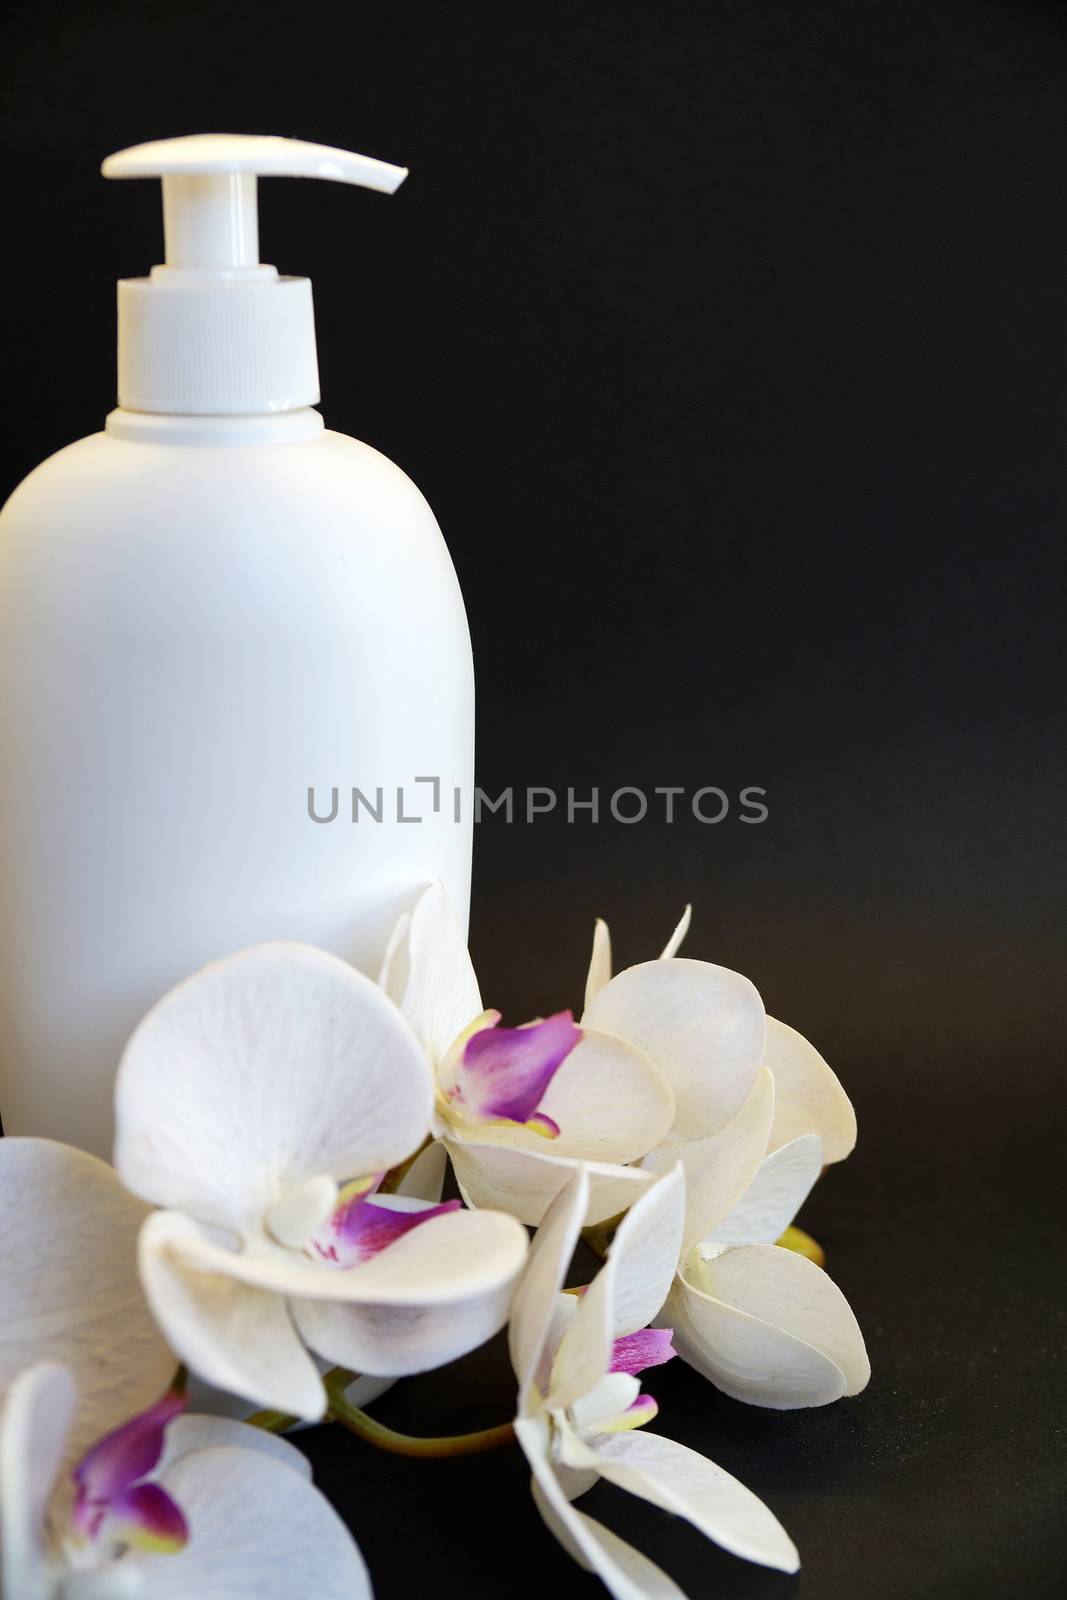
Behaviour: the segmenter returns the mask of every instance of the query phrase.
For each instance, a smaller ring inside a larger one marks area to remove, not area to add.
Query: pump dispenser
[[[406,170],[368,157],[300,141],[261,136],[205,135],[142,144],[112,155],[101,165],[104,177],[118,179],[154,177],[162,179],[165,263],[154,267],[147,279],[121,280],[118,286],[118,406],[137,411],[183,414],[253,414],[292,410],[316,404],[320,399],[311,286],[308,278],[280,276],[274,266],[259,263],[257,176],[309,176],[393,194],[407,175]]]
[[[451,561],[430,507],[403,472],[370,446],[323,428],[310,281],[258,261],[258,177],[314,177],[393,194],[406,170],[348,152],[281,138],[212,134],[147,143],[108,157],[104,177],[162,179],[165,259],[145,277],[118,283],[118,404],[102,430],[52,455],[19,486],[0,515],[0,1111],[6,1132],[49,1136],[110,1156],[112,1076],[125,1040],[149,1005],[202,963],[265,939],[299,939],[330,949],[376,977],[390,927],[426,883],[441,879],[464,917],[469,894],[473,773],[473,676],[466,617]],[[404,374],[385,370],[360,380],[396,388]],[[338,229],[345,239],[371,212]]]

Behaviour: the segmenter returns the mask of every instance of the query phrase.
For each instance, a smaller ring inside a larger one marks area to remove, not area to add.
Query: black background
[[[1060,657],[1067,315],[1067,11],[1053,4],[831,3],[798,0],[549,6],[184,4],[14,5],[6,25],[5,476],[8,487],[49,451],[98,427],[113,398],[113,282],[160,259],[159,186],[100,182],[101,156],[143,138],[218,129],[300,135],[409,163],[413,176],[393,201],[319,184],[263,184],[262,258],[314,278],[326,419],[398,460],[436,507],[468,600],[479,681],[479,776],[483,787],[667,785],[767,788],[769,821],[700,823],[483,822],[477,838],[472,942],[486,997],[514,1020],[579,1001],[593,915],[609,916],[623,963],[657,951],[687,898],[697,914],[688,951],[749,973],[775,1012],[815,1039],[855,1096],[862,1130],[856,1157],[823,1180],[805,1213],[868,1334],[875,1375],[865,1396],[822,1411],[777,1415],[728,1402],[676,1364],[650,1376],[663,1430],[698,1446],[767,1498],[797,1539],[806,1565],[794,1581],[734,1562],[664,1515],[601,1486],[586,1504],[701,1596],[1051,1596],[1063,1591],[1062,1017]],[[402,1463],[327,1429],[306,1437],[318,1478],[357,1532],[382,1600],[421,1594],[597,1594],[538,1524],[517,1453],[458,1464]],[[499,1351],[393,1392],[380,1415],[426,1433],[505,1417],[512,1387]]]

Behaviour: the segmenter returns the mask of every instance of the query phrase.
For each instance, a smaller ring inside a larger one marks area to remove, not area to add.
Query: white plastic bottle
[[[389,927],[423,884],[440,877],[464,916],[469,898],[474,719],[472,660],[465,614],[454,570],[434,516],[411,480],[374,449],[322,426],[310,282],[258,263],[257,174],[320,177],[392,193],[406,172],[347,152],[275,138],[209,135],[146,144],[108,158],[105,177],[163,177],[166,264],[119,286],[119,404],[102,431],[52,455],[17,488],[0,517],[0,1110],[7,1133],[49,1135],[110,1156],[112,1075],[126,1037],[154,999],[205,961],[265,938],[296,938],[324,946],[375,974]]]

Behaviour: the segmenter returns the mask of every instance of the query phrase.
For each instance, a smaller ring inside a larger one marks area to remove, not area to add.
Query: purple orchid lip
[[[621,1372],[636,1376],[648,1368],[664,1364],[674,1358],[677,1353],[673,1346],[673,1330],[647,1328],[614,1340],[610,1372]]]
[[[159,1484],[143,1482],[162,1457],[166,1427],[185,1407],[187,1397],[170,1391],[157,1403],[108,1434],[89,1449],[71,1473],[77,1490],[72,1522],[77,1534],[96,1541],[106,1525],[109,1536],[117,1542],[161,1552],[172,1552],[182,1547],[188,1538],[188,1528],[180,1508]]]
[[[547,1138],[557,1138],[561,1131],[559,1124],[542,1112],[536,1112],[533,1116],[527,1119],[524,1126],[533,1131],[538,1133]]]
[[[462,1208],[461,1202],[456,1200],[405,1209],[395,1209],[376,1199],[365,1187],[349,1186],[357,1192],[342,1191],[341,1199],[328,1222],[312,1242],[312,1248],[319,1257],[341,1268],[356,1267],[381,1252],[416,1227],[434,1218]]]
[[[658,1403],[651,1394],[640,1394],[627,1409],[623,1416],[631,1427],[639,1427],[654,1419],[658,1414],[659,1408]]]
[[[173,1555],[185,1545],[189,1537],[189,1528],[181,1509],[165,1489],[155,1482],[145,1482],[134,1486],[112,1500],[107,1523],[107,1532],[116,1542],[154,1553]]]
[[[559,1136],[558,1123],[539,1111],[540,1103],[560,1066],[583,1036],[568,1009],[541,1021],[515,1029],[502,1027],[495,1022],[474,1033],[466,1042],[449,1098],[470,1115],[486,1121],[500,1121],[527,1126],[547,1137]]]

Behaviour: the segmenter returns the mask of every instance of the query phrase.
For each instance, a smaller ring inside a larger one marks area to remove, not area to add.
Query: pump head
[[[407,175],[407,169],[339,149],[271,136],[207,134],[145,143],[110,155],[101,166],[106,178],[160,177],[163,189],[165,261],[143,279],[120,280],[118,287],[119,405],[127,410],[170,413],[228,414],[284,411],[315,404],[320,399],[310,279],[279,276],[275,267],[258,262],[257,176],[316,177],[393,194]]]

